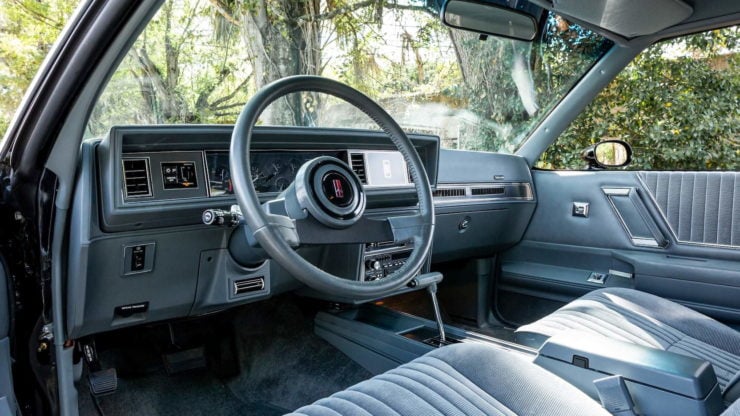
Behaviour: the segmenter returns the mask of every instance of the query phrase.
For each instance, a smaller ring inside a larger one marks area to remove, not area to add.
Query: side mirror
[[[582,153],[582,157],[588,164],[588,169],[600,169],[622,167],[628,165],[632,160],[632,148],[627,142],[620,140],[606,140],[586,148]]]
[[[526,41],[533,41],[537,34],[537,21],[533,16],[510,8],[493,4],[464,0],[447,0],[441,8],[441,18],[444,24],[451,27],[489,35],[500,36]]]

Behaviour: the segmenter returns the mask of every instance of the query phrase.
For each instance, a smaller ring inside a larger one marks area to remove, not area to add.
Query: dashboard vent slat
[[[257,277],[248,279],[233,281],[233,295],[239,295],[252,292],[261,291],[265,289],[265,281],[263,277]]]
[[[152,196],[151,190],[148,160],[144,158],[139,159],[123,159],[123,174],[125,187],[124,188],[124,194],[126,198],[147,197]]]
[[[365,156],[361,153],[351,153],[350,156],[350,164],[351,168],[358,177],[363,185],[367,185],[367,178],[365,162]]]
[[[448,187],[446,188],[437,188],[433,193],[433,197],[441,198],[460,197],[464,197],[466,193],[464,187]]]
[[[496,187],[480,187],[471,189],[471,196],[491,195],[504,194],[506,189],[502,186],[498,186]]]

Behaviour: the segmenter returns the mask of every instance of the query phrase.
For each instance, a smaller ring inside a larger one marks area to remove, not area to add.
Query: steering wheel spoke
[[[303,242],[301,241],[300,234],[293,219],[287,216],[274,214],[266,214],[267,224],[277,232],[291,247],[296,248],[300,246]]]
[[[397,243],[413,240],[414,238],[425,234],[433,224],[423,216],[418,214],[410,215],[389,217],[387,221],[390,227],[392,233],[393,241]]]
[[[335,229],[327,228],[311,217],[295,221],[296,227],[302,244],[354,244],[380,242],[393,240],[393,232],[388,221],[381,219],[375,219],[363,217],[350,227],[342,229]]]

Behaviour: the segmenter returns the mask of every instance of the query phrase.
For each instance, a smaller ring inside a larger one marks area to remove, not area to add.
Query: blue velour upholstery
[[[431,416],[478,415],[482,416],[501,415],[571,415],[609,415],[599,404],[571,385],[536,365],[519,354],[485,344],[463,343],[437,349],[413,361],[297,410],[291,416],[326,416],[349,415],[376,416],[391,415],[395,416],[418,415]]]

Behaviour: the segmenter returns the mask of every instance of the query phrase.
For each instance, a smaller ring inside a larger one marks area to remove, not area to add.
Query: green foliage
[[[655,45],[644,52],[620,74],[587,108],[543,155],[537,166],[550,169],[580,169],[585,165],[580,159],[580,151],[590,145],[608,138],[622,139],[631,144],[634,150],[634,161],[627,169],[642,170],[740,170],[740,164],[740,55],[738,51],[740,31],[735,27],[675,39]]]
[[[0,138],[4,135],[7,126],[36,72],[76,6],[78,0],[0,0]]]
[[[232,121],[247,98],[247,83],[251,75],[251,67],[233,51],[238,50],[239,34],[225,29],[213,31],[213,12],[204,6],[204,0],[183,0],[176,3],[166,2],[134,44],[115,73],[95,107],[87,127],[86,135],[90,137],[101,136],[113,125],[125,120],[138,124],[187,123],[215,123]]]

